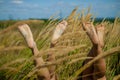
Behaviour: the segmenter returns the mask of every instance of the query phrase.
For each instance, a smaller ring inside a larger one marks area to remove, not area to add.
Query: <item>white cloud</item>
[[[24,2],[21,0],[13,0],[12,3],[17,4],[22,4]]]

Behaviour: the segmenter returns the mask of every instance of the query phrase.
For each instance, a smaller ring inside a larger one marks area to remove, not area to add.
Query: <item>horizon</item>
[[[29,20],[44,20],[42,21],[54,20],[54,18],[49,19],[51,18],[29,18],[27,19],[8,19],[0,20],[1,21],[16,21]],[[100,17],[102,18],[98,17],[93,19],[98,22],[99,21],[100,22],[104,20],[105,21],[109,20],[111,22],[115,22],[113,21],[117,18],[120,18],[120,17],[110,17],[104,18]],[[66,18],[64,18],[58,18],[55,20],[62,20]],[[92,18],[91,17],[91,19],[92,19]]]
[[[76,1],[68,0],[51,0],[53,1],[49,0],[30,0],[32,1],[26,0],[0,0],[0,20],[10,20],[8,19],[19,20],[17,19],[21,20],[33,18],[34,19],[48,19],[52,16],[56,17],[61,18],[67,17],[75,7],[78,7],[79,9],[79,11],[84,10],[86,11],[88,7],[91,7],[91,11],[90,12],[97,18],[111,18],[120,17],[120,1],[118,0],[105,0],[107,1],[101,0],[92,0],[92,3],[91,0],[84,1],[80,0],[74,0]]]

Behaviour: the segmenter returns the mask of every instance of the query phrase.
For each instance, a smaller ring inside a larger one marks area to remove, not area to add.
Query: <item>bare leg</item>
[[[51,43],[50,48],[54,48],[57,42],[58,38],[60,38],[62,34],[66,28],[67,26],[67,22],[64,20],[62,21],[56,26],[52,39]],[[56,66],[54,65],[49,67],[49,71],[51,75],[51,80],[57,80],[57,75],[55,74],[55,70]],[[53,53],[49,53],[48,57],[48,61],[52,62],[55,61],[55,55]]]
[[[94,76],[94,80],[106,80],[105,73],[106,69],[106,65],[105,60],[106,59],[102,58],[100,59],[94,63],[94,71],[95,75]],[[102,48],[104,45],[103,37],[104,35],[104,27],[101,23],[101,25],[98,25],[96,29],[97,29],[97,33],[99,41],[99,43],[96,50],[97,50],[96,56],[102,53]]]
[[[83,71],[82,75],[82,79],[85,80],[93,80],[93,75],[91,73],[95,72],[93,71],[94,67],[93,65],[91,66],[85,70]],[[89,57],[93,57],[94,55],[93,56],[94,47],[92,47],[92,48],[88,54],[87,56]],[[91,59],[86,59],[88,60],[85,60],[83,65],[89,62]]]
[[[49,65],[49,69],[51,80],[57,80],[57,78],[55,74],[55,70],[56,66],[54,65],[50,66]],[[48,55],[48,59],[47,60],[51,62],[55,61],[55,55],[53,53],[49,53]],[[52,48],[56,45],[54,44],[52,44],[51,42],[50,48]]]
[[[93,45],[93,46],[89,54],[88,53],[88,57],[92,57],[90,56],[95,57],[98,55],[102,53],[102,48],[104,44],[103,41],[104,27],[103,25],[97,26],[97,32],[95,29],[93,25],[94,24],[87,22],[89,23],[83,23],[83,28],[86,32],[90,39]],[[105,77],[105,72],[106,68],[105,64],[105,60],[103,59],[104,58],[100,59],[97,61],[91,66],[84,71],[83,72],[83,76],[86,75],[91,74],[95,74],[92,76],[87,76],[82,78],[82,80],[92,80],[90,79],[95,80],[100,80],[98,79],[102,80],[106,80]],[[89,60],[85,60],[85,65],[86,63],[87,62],[91,61]],[[95,79],[92,79],[93,78]]]
[[[90,39],[93,44],[93,45],[97,44],[98,40],[96,37],[97,37],[97,36],[96,32],[92,23],[88,22],[89,23],[83,23],[83,28],[86,32]],[[94,67],[92,64],[91,66],[84,71],[83,70],[82,77],[83,75],[82,80],[93,80],[93,77]],[[95,46],[93,46],[91,50],[90,51],[87,56],[90,57],[94,57],[95,56],[94,52],[95,54],[94,50],[95,52]],[[87,60],[85,60],[84,64],[88,63],[91,59]]]
[[[33,52],[33,56],[35,56],[34,62],[35,60],[35,66],[39,66],[44,64],[44,61],[42,57],[36,57],[39,55],[39,51],[33,38],[32,32],[31,31],[28,25],[26,24],[22,24],[24,25],[20,25],[18,28],[21,33],[26,41],[28,46],[32,51]],[[49,71],[47,67],[43,68],[41,68],[37,71],[38,75],[37,75],[39,80],[50,80],[50,76]]]

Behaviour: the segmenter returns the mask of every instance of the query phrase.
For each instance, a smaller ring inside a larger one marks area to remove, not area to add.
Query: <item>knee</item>
[[[100,78],[105,76],[106,72],[106,66],[104,61],[103,63],[99,64],[94,64],[94,73],[97,78]]]
[[[106,73],[106,69],[104,65],[103,67],[101,66],[102,67],[98,66],[100,67],[95,68],[94,72],[94,76],[98,78],[98,79],[104,77]]]

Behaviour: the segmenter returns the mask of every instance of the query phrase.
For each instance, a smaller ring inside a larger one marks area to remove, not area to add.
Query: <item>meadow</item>
[[[33,19],[27,20],[14,20],[0,21],[0,80],[27,80],[25,79],[32,80],[37,79],[36,69],[33,62],[33,56],[31,50],[28,48],[26,43],[24,39],[20,33],[17,27],[21,24],[25,23],[29,25],[33,34],[34,39],[41,54],[45,61],[48,53],[52,53],[56,55],[56,60],[57,61],[53,62],[57,67],[55,72],[58,76],[58,80],[71,80],[75,78],[76,77],[75,72],[76,72],[81,68],[82,64],[82,62],[86,59],[86,55],[89,51],[92,45],[88,37],[83,29],[82,30],[81,23],[81,16],[82,12],[78,12],[77,10],[73,10],[69,16],[65,18],[64,19],[69,22],[67,28],[63,34],[59,39],[55,47],[54,48],[50,48],[50,44],[53,32],[56,26],[61,20],[62,19],[55,18],[51,18],[47,20],[38,20]],[[110,19],[95,19],[90,17],[94,17],[88,11],[86,15],[84,17],[86,22],[87,21],[91,21],[96,25],[102,23],[105,25],[105,37],[104,42],[105,40],[105,45],[103,49],[104,53],[108,52],[112,54],[108,56],[105,56],[107,69],[106,74],[107,80],[120,80],[120,18]],[[118,49],[116,50],[113,49]]]

